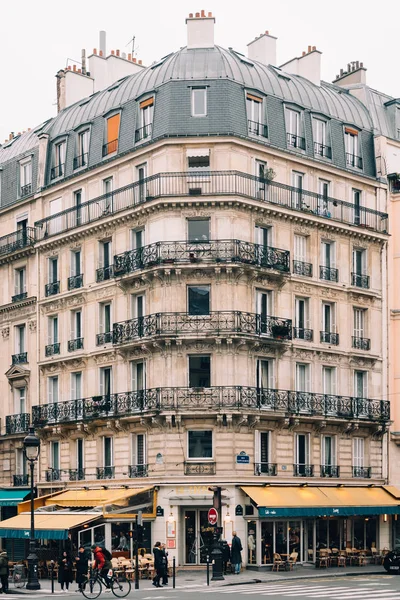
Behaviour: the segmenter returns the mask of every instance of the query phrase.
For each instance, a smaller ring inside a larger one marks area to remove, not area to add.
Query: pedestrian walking
[[[165,586],[169,585],[168,584],[168,553],[166,550],[166,544],[162,544],[161,548],[163,553],[163,571],[162,584]]]
[[[161,542],[157,541],[154,546],[153,550],[154,560],[154,567],[156,574],[153,580],[153,585],[156,587],[164,587],[160,584],[160,580],[163,578],[164,562],[163,552],[161,546]]]
[[[58,562],[58,582],[60,583],[62,591],[68,592],[69,588],[69,584],[73,582],[73,565],[72,560],[70,554],[66,551],[64,551]]]
[[[88,577],[89,563],[89,558],[88,554],[82,544],[79,548],[77,557],[76,558],[76,581],[78,585],[78,591],[82,591],[82,589]]]
[[[242,544],[240,539],[237,535],[235,530],[233,533],[231,549],[231,562],[234,566],[235,574],[239,574],[241,569],[242,556],[241,558]]]
[[[1,588],[0,593],[7,593],[8,591],[8,585],[9,569],[8,562],[9,562],[7,553],[8,552],[4,551],[0,553],[0,572]]]

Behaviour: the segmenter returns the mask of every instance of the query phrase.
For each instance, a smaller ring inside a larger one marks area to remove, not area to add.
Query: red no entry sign
[[[208,512],[208,520],[209,524],[214,526],[217,524],[218,518],[218,513],[216,509],[214,508],[210,508]]]

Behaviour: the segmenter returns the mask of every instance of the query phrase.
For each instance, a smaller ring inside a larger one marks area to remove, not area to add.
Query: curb
[[[349,573],[343,571],[339,573],[325,573],[317,575],[302,575],[292,576],[289,578],[279,577],[281,578],[267,579],[257,579],[259,578],[251,579],[246,581],[234,582],[223,584],[219,587],[228,587],[244,585],[248,585],[262,583],[266,583],[285,582],[308,579],[331,578],[333,577],[338,578],[345,576],[350,577],[354,577],[374,575],[383,575],[388,574],[383,570],[381,571],[370,571],[366,573],[365,572],[353,573],[354,572]]]

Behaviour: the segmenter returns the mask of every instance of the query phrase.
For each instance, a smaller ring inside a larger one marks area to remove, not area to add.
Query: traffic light
[[[140,544],[144,543],[143,542],[143,525],[140,525],[135,523],[134,525],[134,529],[130,531],[129,532],[129,537]]]
[[[221,496],[222,488],[218,486],[213,486],[208,488],[208,490],[213,492],[213,506],[219,513],[221,510],[221,504],[222,506],[221,500]]]

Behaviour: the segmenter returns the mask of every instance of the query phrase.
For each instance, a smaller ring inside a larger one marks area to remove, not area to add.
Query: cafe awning
[[[15,489],[0,489],[0,507],[12,506],[16,506],[26,498],[29,494],[31,490]]]
[[[35,539],[45,539],[60,540],[67,539],[69,529],[80,526],[99,518],[99,514],[95,513],[59,513],[39,513],[35,512]],[[23,513],[9,519],[5,520],[0,523],[0,537],[9,538],[29,539],[30,535],[30,513]]]
[[[358,516],[386,514],[400,514],[400,499],[395,497],[392,490],[389,491],[383,487],[367,487],[345,486],[341,487],[293,486],[271,486],[266,487],[254,486],[244,486],[240,488],[251,498],[252,502],[258,509],[260,517],[280,518],[285,517],[339,516]],[[399,490],[393,487],[399,495]]]

